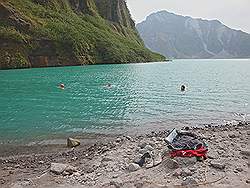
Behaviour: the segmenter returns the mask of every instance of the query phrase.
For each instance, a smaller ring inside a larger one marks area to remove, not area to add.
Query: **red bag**
[[[207,156],[206,156],[208,149],[204,147],[201,147],[201,148],[194,150],[175,150],[170,152],[170,157],[174,158],[175,157],[203,157],[204,160],[207,159]]]

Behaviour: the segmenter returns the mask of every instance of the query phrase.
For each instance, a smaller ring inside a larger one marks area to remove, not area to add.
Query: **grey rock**
[[[72,147],[76,147],[80,145],[80,141],[78,139],[68,138],[67,141],[67,147],[74,148]]]
[[[182,170],[181,169],[177,169],[173,172],[173,176],[177,177],[181,176]]]
[[[154,162],[152,158],[151,158],[149,159],[148,160],[146,166],[147,170],[149,168],[152,168],[154,166]]]
[[[181,174],[181,176],[185,176],[184,177],[188,176],[192,176],[192,173],[189,169],[185,168],[186,169],[182,169]]]
[[[57,163],[51,163],[50,171],[53,173],[57,174],[58,175],[62,174],[64,172],[71,174],[74,174],[72,173],[77,171],[77,169],[76,168],[72,166],[67,164]]]
[[[227,137],[231,138],[234,138],[238,137],[236,134],[232,133],[227,135],[229,136]]]
[[[211,161],[210,166],[216,169],[223,170],[225,169],[226,165],[218,162]]]
[[[78,177],[81,176],[81,173],[77,172],[73,173],[73,177],[74,176]]]
[[[118,137],[116,140],[117,144],[118,143],[122,141],[122,139]]]
[[[119,176],[119,174],[115,174],[111,177],[114,178],[118,178]]]
[[[134,163],[130,163],[128,167],[127,168],[129,172],[133,172],[138,170],[139,168],[140,170],[140,166],[139,165]]]
[[[55,163],[51,163],[50,171],[58,175],[62,174],[65,170],[67,166],[66,164]]]
[[[154,149],[151,145],[147,145],[143,148],[146,149],[148,151],[153,151]]]
[[[160,153],[156,154],[155,155],[153,158],[153,165],[155,166],[159,165],[162,161],[162,157]]]
[[[102,157],[102,162],[106,162],[113,161],[113,159],[109,157],[104,157],[103,159]]]
[[[218,157],[216,153],[210,154],[212,153],[208,153],[207,157],[209,158],[207,159],[218,159]]]
[[[179,168],[179,164],[176,160],[168,158],[165,158],[162,162],[162,166],[163,164],[164,168],[171,169],[175,169]]]
[[[188,169],[192,172],[194,172],[198,169],[194,168],[190,168]]]
[[[145,142],[142,142],[138,144],[138,147],[143,148],[147,145],[149,145]]]
[[[176,158],[175,160],[178,162],[179,166],[186,167],[195,165],[197,163],[197,159],[194,157],[188,157],[184,158]]]
[[[194,187],[198,186],[197,183],[197,182],[194,178],[190,177],[188,177],[180,184],[183,186],[188,187],[192,188],[190,187]]]
[[[70,172],[64,171],[61,173],[63,176],[68,176],[72,174],[68,173]],[[59,175],[59,174],[58,173],[58,175]]]
[[[239,172],[242,172],[243,170],[243,168],[239,168],[241,167],[234,169]]]
[[[130,140],[128,141],[133,141],[133,138],[130,136],[126,136],[126,139]]]
[[[148,152],[148,150],[144,148],[143,149],[139,149],[139,153],[143,155],[144,154]]]
[[[247,179],[246,182],[248,184],[250,184],[250,179]]]

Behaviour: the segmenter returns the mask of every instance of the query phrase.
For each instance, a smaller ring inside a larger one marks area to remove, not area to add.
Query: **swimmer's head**
[[[65,86],[62,82],[60,85],[61,90],[62,89],[66,88],[65,87]]]
[[[186,90],[186,86],[184,85],[181,86],[181,91],[185,91]]]

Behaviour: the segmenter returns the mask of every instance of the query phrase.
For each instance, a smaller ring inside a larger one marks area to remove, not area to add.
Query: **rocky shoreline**
[[[109,136],[99,135],[98,137],[81,140],[81,145],[73,149],[68,148],[63,145],[57,145],[29,146],[17,149],[1,148],[0,163],[0,187],[62,187],[141,187],[145,188],[150,187],[250,187],[250,150],[249,146],[250,128],[250,122],[241,122],[236,125],[226,125],[216,126],[208,125],[202,128],[193,127],[188,130],[199,135],[208,145],[208,159],[202,162],[197,162],[195,158],[177,158],[171,159],[167,154],[169,150],[164,139],[170,130],[154,132],[137,136]],[[145,151],[153,152],[156,156],[153,161],[146,161],[146,164],[141,167],[135,163]]]

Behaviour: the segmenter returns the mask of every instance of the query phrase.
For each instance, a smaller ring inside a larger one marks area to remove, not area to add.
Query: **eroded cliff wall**
[[[0,69],[35,67],[60,66],[105,63],[131,63],[136,62],[159,61],[165,59],[161,55],[154,53],[146,49],[135,28],[135,25],[131,17],[125,1],[123,0],[4,0],[0,5]]]

